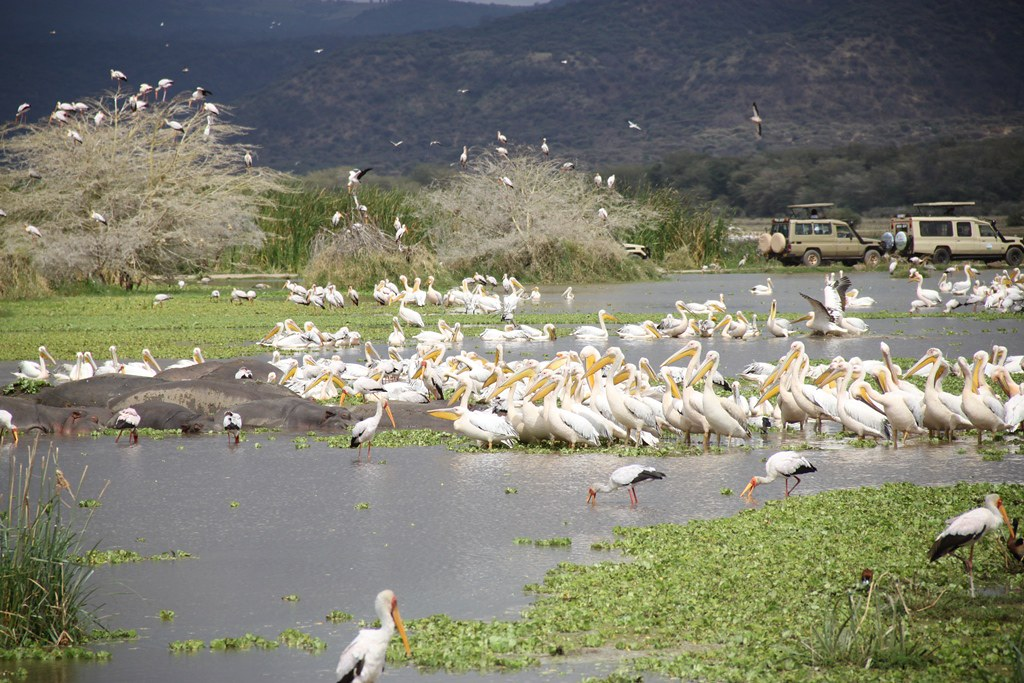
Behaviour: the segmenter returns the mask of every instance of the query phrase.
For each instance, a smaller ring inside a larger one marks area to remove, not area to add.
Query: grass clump
[[[8,467],[9,489],[0,492],[0,502],[6,494],[6,505],[0,508],[0,649],[25,648],[60,648],[89,640],[88,627],[97,622],[87,605],[90,592],[86,584],[93,570],[80,560],[80,533],[63,521],[61,493],[66,480],[56,467],[57,458],[54,450],[41,457],[34,445],[26,456],[10,455]]]

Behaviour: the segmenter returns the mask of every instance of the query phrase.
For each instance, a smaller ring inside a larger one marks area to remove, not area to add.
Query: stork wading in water
[[[390,590],[384,590],[377,595],[375,601],[375,610],[382,627],[376,629],[362,629],[341,654],[336,671],[339,683],[373,683],[379,680],[384,668],[388,646],[396,628],[399,633],[407,656],[411,656],[411,650],[403,621],[400,614],[395,594]]]
[[[383,396],[371,391],[366,397],[376,401],[377,406],[374,414],[356,423],[353,428],[350,447],[359,447],[357,457],[361,457],[361,449],[363,444],[367,444],[367,462],[370,458],[372,442],[379,428],[383,414],[386,410],[393,427],[397,427],[388,400]]]
[[[801,480],[798,475],[811,473],[817,471],[816,467],[804,457],[793,451],[781,451],[772,455],[765,464],[767,476],[754,476],[740,495],[751,499],[755,488],[759,485],[770,483],[780,476],[785,478],[785,492],[784,497],[788,498],[790,494],[799,484]],[[789,486],[789,477],[794,477],[796,484],[791,488]]]
[[[223,418],[223,428],[229,435],[233,435],[234,444],[240,443],[240,431],[242,427],[242,418],[240,414],[232,411],[226,411]]]
[[[634,486],[645,481],[664,479],[666,475],[650,466],[635,464],[618,468],[611,474],[607,483],[595,483],[589,488],[587,502],[595,505],[598,492],[610,492],[625,487],[628,491],[632,507],[636,506],[638,502]]]
[[[946,527],[936,538],[929,552],[929,561],[934,562],[947,555],[954,555],[961,547],[970,546],[968,559],[962,560],[968,574],[971,598],[975,596],[973,577],[973,558],[974,544],[988,532],[997,528],[1004,522],[1012,529],[1008,515],[998,494],[993,493],[985,496],[983,505],[963,513],[949,520]]]
[[[115,439],[115,443],[119,442],[120,437],[125,430],[129,430],[129,443],[138,443],[138,429],[141,419],[139,414],[134,408],[128,407],[119,412],[115,420],[113,427],[118,430],[118,435]]]

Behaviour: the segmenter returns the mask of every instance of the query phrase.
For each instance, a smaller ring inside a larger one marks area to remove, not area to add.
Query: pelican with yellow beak
[[[459,406],[431,410],[427,411],[432,416],[453,421],[453,429],[458,433],[476,441],[481,445],[487,444],[488,450],[492,450],[494,442],[510,444],[519,440],[519,435],[508,420],[495,413],[488,411],[470,411],[468,405],[470,384],[472,380],[460,374],[459,379],[461,383],[452,396],[450,402],[460,401]]]
[[[606,325],[606,321],[618,321],[614,316],[601,309],[598,313],[598,326],[582,326],[575,329],[571,334],[578,339],[585,340],[608,340],[609,334]]]

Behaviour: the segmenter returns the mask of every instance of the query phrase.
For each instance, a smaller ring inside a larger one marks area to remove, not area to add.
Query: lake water
[[[30,680],[62,682],[151,681],[333,680],[338,654],[357,631],[356,623],[325,624],[324,615],[337,608],[371,621],[373,596],[384,587],[395,590],[406,622],[442,612],[456,618],[514,619],[532,600],[521,587],[538,582],[559,562],[589,563],[618,557],[615,553],[592,551],[591,543],[613,539],[612,528],[733,515],[746,505],[737,495],[753,474],[764,474],[763,459],[780,448],[778,433],[755,439],[753,451],[651,460],[668,478],[638,487],[639,506],[631,509],[625,491],[599,495],[597,506],[585,505],[587,487],[630,460],[603,454],[452,453],[442,448],[375,448],[373,463],[357,462],[354,452],[311,440],[301,450],[287,434],[253,434],[236,447],[224,437],[145,439],[138,445],[115,444],[112,437],[59,440],[60,466],[73,483],[89,468],[79,498],[94,498],[107,487],[86,532],[86,546],[132,549],[146,556],[171,549],[192,552],[194,559],[97,567],[92,584],[107,627],[138,629],[138,641],[110,645],[110,662],[30,664]],[[1024,456],[1012,454],[999,462],[982,461],[972,438],[941,446],[913,444],[905,448],[851,449],[825,437],[807,455],[820,471],[805,477],[795,495],[895,481],[937,485],[965,481],[1022,481]],[[857,339],[805,340],[812,359],[838,355],[878,358],[878,342],[887,340],[896,356],[918,356],[931,345],[964,356],[998,341],[1021,353],[1020,318],[996,322],[905,318],[870,321],[872,333]],[[766,308],[771,297],[749,297],[747,290],[765,278],[751,275],[693,275],[655,283],[576,287],[576,300],[567,305],[553,288],[537,310],[646,311],[657,321],[678,298],[702,301],[724,291],[729,307]],[[170,654],[168,643],[189,638],[208,640],[251,632],[274,639],[285,628],[297,628],[327,640],[330,649],[318,656],[283,648],[267,652]],[[509,675],[422,673],[410,666],[387,670],[387,681],[577,680],[584,675],[606,675],[616,668],[616,660],[546,662],[541,668]],[[726,375],[754,359],[777,360],[790,342],[763,337],[750,343],[715,338],[704,346],[720,350]],[[857,274],[854,283],[880,302],[871,310],[905,310],[913,288],[882,273]],[[820,276],[772,274],[781,310],[804,311],[797,291],[820,292]],[[680,346],[678,339],[620,343],[631,361],[644,354],[657,363]],[[541,357],[579,344],[563,337],[555,343],[505,346],[511,356]],[[516,538],[571,537],[571,548],[541,548],[513,543]],[[756,489],[758,499],[782,497],[782,481]],[[471,338],[463,346],[483,352],[491,347]],[[174,610],[176,619],[162,623],[160,610]],[[0,463],[0,482],[6,490],[7,463]]]

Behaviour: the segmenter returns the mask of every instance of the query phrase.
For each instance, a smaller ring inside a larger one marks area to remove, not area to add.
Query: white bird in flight
[[[755,101],[752,105],[753,115],[749,118],[756,126],[756,134],[758,138],[762,138],[762,119],[759,113],[759,111]]]
[[[637,124],[630,120],[627,120],[628,126],[630,129],[634,129],[638,131],[642,131],[642,128]]]

